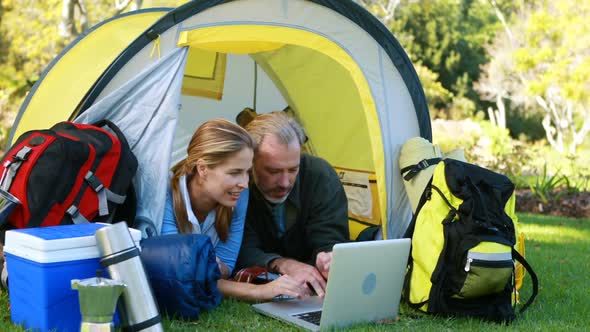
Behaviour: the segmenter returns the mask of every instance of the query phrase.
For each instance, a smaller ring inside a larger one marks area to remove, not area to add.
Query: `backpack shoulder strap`
[[[421,171],[431,166],[438,164],[442,159],[440,158],[432,158],[430,159],[424,159],[419,162],[416,164],[407,166],[401,169],[401,175],[403,176],[404,180],[408,181],[412,179],[414,177]]]
[[[532,268],[522,255],[512,247],[512,254],[515,259],[522,264],[522,265],[528,272],[531,278],[533,288],[533,292],[527,301],[520,310],[520,313],[523,313],[527,309],[537,296],[538,292],[538,279],[536,274]]]
[[[431,166],[437,165],[443,159],[439,158],[433,158],[429,159],[424,159],[416,164],[407,166],[401,169],[400,173],[405,181],[409,181],[417,175],[421,171]],[[417,216],[425,202],[430,199],[431,192],[430,188],[432,183],[432,177],[428,183],[424,191],[421,196],[416,210],[413,214],[412,219],[405,232],[403,238],[411,238],[413,234],[414,229]]]
[[[100,127],[108,127],[117,137],[120,140],[122,144],[127,146],[128,144],[127,140],[125,136],[121,130],[120,131],[119,127],[109,120],[103,119],[92,124],[93,126]]]
[[[122,221],[125,221],[129,227],[134,228],[138,228],[139,225],[136,221],[136,216],[137,202],[136,191],[132,181],[128,188],[126,193],[124,202],[115,208],[115,212],[108,221],[110,223]]]

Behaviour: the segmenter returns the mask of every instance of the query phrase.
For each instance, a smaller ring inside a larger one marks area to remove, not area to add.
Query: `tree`
[[[5,111],[9,102],[9,96],[7,92],[0,83],[0,128],[7,128],[11,120],[7,119],[7,115]],[[5,38],[5,36],[2,32],[2,21],[4,14],[4,8],[2,0],[0,0],[0,64],[5,63],[6,59],[7,51],[7,46],[8,42]],[[7,135],[6,130],[0,130],[0,144],[5,140]],[[0,78],[3,76],[0,72]]]
[[[62,5],[62,19],[59,25],[59,33],[61,37],[68,38],[74,37],[88,29],[88,17],[87,19],[88,12],[84,0],[63,0]],[[141,0],[115,0],[113,11],[114,16],[121,13],[130,6],[129,10],[137,10],[141,8],[143,1]],[[76,22],[76,18],[78,18],[78,24],[80,28],[79,32]]]
[[[590,41],[589,37],[590,28],[585,19],[590,13],[590,0],[585,0],[574,3],[564,0],[547,3],[523,6],[520,11],[506,27],[506,36],[497,38],[490,49],[495,56],[489,66],[484,68],[485,74],[480,82],[480,92],[485,96],[503,100],[508,99],[532,112],[541,112],[543,116],[542,124],[548,141],[552,147],[561,152],[575,153],[577,146],[582,143],[590,130],[590,88]]]
[[[524,77],[528,95],[533,98],[544,112],[543,126],[550,144],[559,151],[573,153],[590,130],[590,94],[590,37],[590,27],[586,19],[590,13],[590,0],[583,0],[573,3],[566,0],[559,0],[537,7],[525,22],[525,32],[523,43],[514,53],[517,71]]]
[[[454,96],[451,92],[444,88],[438,80],[438,74],[432,71],[428,68],[420,64],[413,64],[416,70],[426,96],[431,116],[434,118],[444,118],[446,113],[445,114],[444,106],[450,104]]]
[[[383,22],[387,27],[393,19],[395,15],[395,10],[400,4],[402,0],[356,0],[356,2],[360,4],[366,8],[370,11],[377,17]],[[411,2],[416,2],[416,0],[411,0]]]
[[[479,92],[482,99],[495,102],[496,110],[489,106],[487,110],[488,116],[492,124],[501,128],[507,128],[506,117],[506,101],[512,97],[511,92],[517,90],[519,85],[521,86],[519,77],[514,74],[514,62],[512,58],[513,47],[511,45],[510,37],[499,33],[494,43],[494,46],[487,48],[492,61],[481,66],[481,72],[480,79],[474,85],[475,90]]]
[[[116,14],[118,14],[122,12],[131,4],[131,8],[130,9],[131,11],[140,9],[142,6],[142,0],[125,0],[119,1],[121,0],[115,0],[115,10]]]
[[[479,81],[474,83],[475,90],[479,92],[481,99],[495,102],[496,110],[489,106],[487,109],[488,116],[493,125],[503,128],[507,128],[507,102],[511,99],[516,102],[515,105],[522,104],[526,101],[520,96],[510,92],[524,89],[523,85],[524,79],[515,72],[515,65],[512,54],[515,50],[517,41],[511,27],[508,22],[510,16],[518,17],[516,14],[523,9],[526,5],[524,0],[508,5],[501,6],[496,0],[488,0],[503,29],[503,33],[501,32],[496,35],[492,45],[485,46],[491,60],[487,63],[481,66],[481,75]],[[504,16],[504,11],[508,14]]]
[[[189,0],[93,0],[89,1],[79,0],[0,0],[0,148],[5,145],[8,132],[13,122],[18,109],[27,93],[53,58],[70,42],[80,33],[93,25],[124,11],[137,9],[143,5],[147,7],[175,7],[187,2]]]
[[[514,37],[509,27],[502,10],[495,0],[488,0],[504,29],[505,34],[499,34],[496,38],[496,48],[486,47],[492,61],[481,66],[481,75],[479,81],[474,84],[475,90],[479,92],[482,99],[487,100],[495,101],[496,107],[495,111],[491,106],[487,108],[488,116],[492,125],[502,128],[506,128],[506,108],[505,101],[509,96],[510,89],[514,88],[514,84],[510,84],[515,80],[512,74],[513,63],[511,53],[514,48]]]
[[[484,1],[466,0],[431,0],[427,1],[402,1],[395,10],[395,18],[389,22],[389,26],[409,54],[414,63],[422,64],[438,75],[438,80],[444,89],[451,93],[452,97],[446,105],[436,105],[438,109],[448,118],[463,118],[472,116],[475,111],[484,107],[485,103],[480,100],[479,96],[472,85],[479,77],[481,65],[490,61],[485,46],[490,43],[499,27],[498,19],[489,3]],[[510,1],[502,0],[502,6]]]
[[[125,2],[106,0],[85,1],[81,0],[0,0],[0,7],[0,146],[5,144],[7,128],[10,128],[16,113],[27,93],[53,58],[79,33],[91,26],[118,13]],[[141,1],[126,4],[129,8],[142,3]]]
[[[0,63],[0,89],[3,93],[6,102],[3,106],[2,114],[14,113],[17,105],[39,76],[41,71],[65,44],[56,33],[55,28],[59,19],[59,13],[53,9],[59,8],[60,0],[33,1],[17,0],[3,0],[3,9],[2,24],[0,28],[0,34],[2,41],[0,52],[2,59]]]
[[[79,33],[75,23],[76,9],[78,15],[82,33],[88,28],[86,5],[85,7],[83,0],[63,0],[62,11],[62,20],[59,26],[59,35],[65,38],[70,38],[78,35]]]
[[[375,15],[389,28],[404,47],[417,68],[429,102],[429,107],[435,116],[456,119],[472,116],[481,103],[478,94],[472,89],[472,82],[478,78],[480,65],[488,60],[483,46],[491,40],[497,28],[497,19],[488,3],[472,0],[355,0]],[[499,0],[504,5],[512,0]],[[436,90],[438,95],[428,95]]]

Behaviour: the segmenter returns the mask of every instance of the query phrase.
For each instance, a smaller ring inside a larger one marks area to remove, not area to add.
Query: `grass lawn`
[[[590,325],[590,267],[587,261],[590,256],[590,220],[578,220],[532,215],[520,215],[521,229],[527,234],[526,249],[527,259],[536,271],[540,284],[540,292],[532,306],[509,327],[472,319],[459,319],[437,318],[419,314],[402,305],[400,321],[389,325],[359,325],[350,329],[357,331],[387,331],[394,330],[449,331],[460,330],[483,331],[507,330],[524,331],[586,331]],[[164,325],[166,331],[294,331],[298,329],[253,312],[248,304],[230,300],[223,302],[219,308],[210,312],[203,313],[198,321],[186,322],[175,320],[165,320]],[[7,293],[0,293],[0,331],[24,331],[23,329],[10,323],[10,316],[7,307]],[[521,295],[522,300],[528,298],[530,289],[530,278],[526,278]]]

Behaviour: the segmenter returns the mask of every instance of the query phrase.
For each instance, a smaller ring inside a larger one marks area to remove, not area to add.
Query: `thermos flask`
[[[119,310],[124,330],[158,332],[163,330],[160,317],[149,282],[139,255],[139,249],[135,245],[126,223],[119,222],[108,227],[104,227],[96,231],[95,236],[100,255],[101,265],[107,269],[111,278],[122,282],[126,285],[119,303]]]

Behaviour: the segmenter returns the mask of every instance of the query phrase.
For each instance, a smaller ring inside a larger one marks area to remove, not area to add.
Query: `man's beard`
[[[289,188],[288,192],[282,197],[278,199],[276,198],[270,197],[256,184],[258,183],[256,173],[252,168],[252,176],[253,180],[257,187],[260,192],[267,201],[272,204],[280,204],[284,202],[288,197],[292,189],[293,188]]]
[[[284,202],[287,199],[290,192],[283,197],[279,199],[271,198],[267,196],[263,193],[262,194],[266,200],[270,203],[275,204],[280,204]]]

